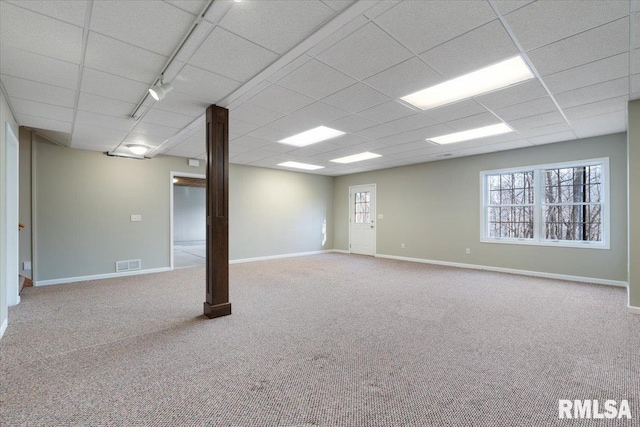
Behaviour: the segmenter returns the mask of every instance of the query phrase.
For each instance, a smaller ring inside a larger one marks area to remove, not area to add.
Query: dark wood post
[[[207,215],[206,256],[206,300],[204,304],[204,314],[210,318],[214,318],[231,314],[231,305],[229,301],[229,296],[228,215],[228,181],[229,177],[228,138],[228,109],[212,105],[206,111],[207,168],[206,211]]]

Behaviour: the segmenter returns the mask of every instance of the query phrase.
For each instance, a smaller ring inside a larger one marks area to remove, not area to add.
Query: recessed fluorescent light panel
[[[346,133],[344,132],[323,126],[319,126],[310,130],[297,134],[279,141],[277,142],[301,147],[337,137]]]
[[[448,144],[487,137],[512,132],[514,131],[504,123],[499,124],[493,125],[450,134],[426,139],[439,144]]]
[[[403,97],[402,100],[423,110],[430,109],[499,89],[534,78],[534,76],[521,56],[512,58],[485,68],[469,73]]]
[[[371,159],[381,157],[381,155],[369,152],[364,152],[357,154],[353,155],[331,160],[331,162],[341,163],[345,164],[350,163]]]
[[[315,170],[325,168],[322,166],[320,166],[302,163],[291,161],[281,163],[277,165],[279,166],[308,170]]]

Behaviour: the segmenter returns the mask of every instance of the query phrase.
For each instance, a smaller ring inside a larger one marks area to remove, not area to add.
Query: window
[[[355,192],[355,224],[365,224],[371,222],[370,213],[370,191],[364,192]]]
[[[597,159],[571,163],[543,165],[509,170],[487,171],[481,173],[482,189],[482,242],[492,242],[568,246],[603,248],[609,248],[608,237],[608,159]]]

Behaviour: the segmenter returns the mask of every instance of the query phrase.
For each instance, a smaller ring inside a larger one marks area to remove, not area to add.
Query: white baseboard
[[[296,253],[284,254],[268,256],[241,259],[231,260],[230,259],[229,264],[234,264],[252,262],[269,260],[287,258],[305,256],[321,254],[334,252],[336,250],[321,250],[319,251],[302,252]]]
[[[630,306],[629,304],[628,309],[632,314],[640,315],[640,307]]]
[[[0,338],[2,338],[8,326],[8,320],[9,319],[5,318],[1,326],[0,327]]]
[[[585,277],[543,272],[523,270],[489,266],[442,261],[397,256],[380,254],[376,254],[375,257],[390,259],[413,262],[440,265],[463,268],[470,269],[492,271],[513,274],[546,278],[571,281],[598,284],[622,287],[627,287],[627,282],[596,278]]]
[[[94,275],[73,277],[67,278],[34,281],[34,286],[44,286],[62,284],[78,282],[112,278],[119,277],[164,272],[171,271],[171,267],[162,267],[164,268],[147,269],[117,273],[110,273]]]
[[[329,252],[332,252],[337,253],[350,254],[350,252],[348,250],[334,249]]]

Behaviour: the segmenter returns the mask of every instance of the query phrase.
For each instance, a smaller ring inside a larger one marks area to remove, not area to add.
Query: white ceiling
[[[230,108],[230,162],[273,168],[287,160],[325,166],[314,173],[334,176],[448,158],[479,154],[626,131],[626,102],[640,98],[640,6],[637,1],[439,1],[229,0],[108,1],[0,0],[0,83],[20,125],[43,130],[51,138],[72,148],[102,151],[124,151],[127,143],[142,143],[153,148],[150,154],[205,159],[203,112],[210,103]],[[537,78],[502,90],[422,112],[407,107],[398,97],[519,54],[525,55]],[[428,143],[425,138],[501,122],[509,124],[515,133],[444,146]],[[321,124],[347,132],[341,137],[300,149],[277,141]],[[166,65],[165,79],[175,87],[160,103],[147,96],[147,89],[155,83]],[[331,159],[372,150],[383,157],[352,164],[334,164]]]

